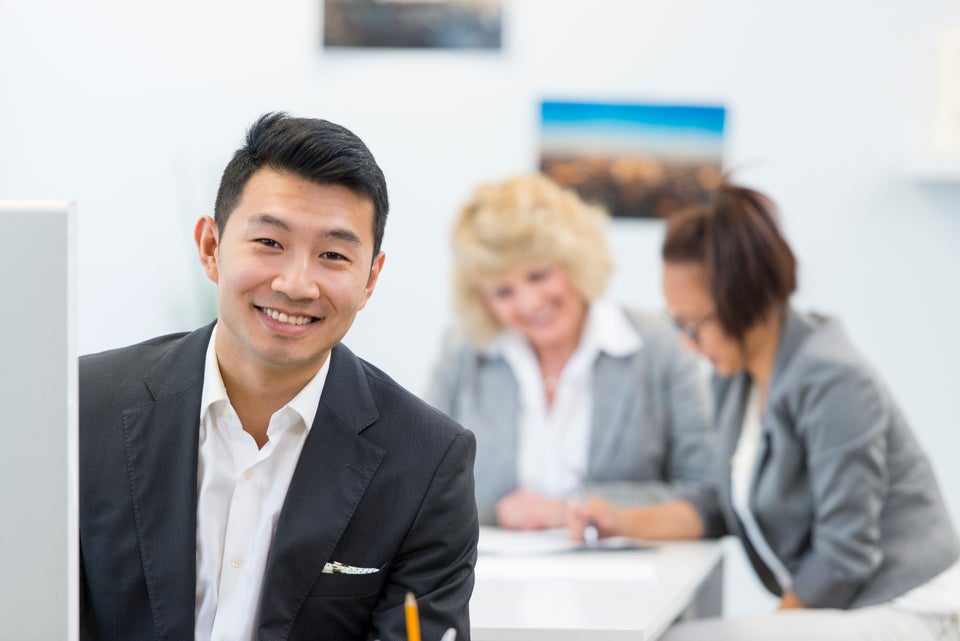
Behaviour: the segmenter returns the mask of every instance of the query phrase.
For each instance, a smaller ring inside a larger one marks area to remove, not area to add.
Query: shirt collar
[[[581,342],[585,345],[595,347],[598,352],[602,352],[615,357],[624,357],[636,353],[641,348],[642,340],[637,331],[629,320],[623,307],[608,300],[601,299],[593,302],[590,307]]]
[[[206,352],[201,400],[201,422],[211,408],[217,402],[230,403],[225,389],[215,351],[215,340],[217,329],[215,324]],[[332,352],[327,357],[320,369],[315,375],[286,406],[296,412],[302,419],[308,432],[312,426],[329,369]]]

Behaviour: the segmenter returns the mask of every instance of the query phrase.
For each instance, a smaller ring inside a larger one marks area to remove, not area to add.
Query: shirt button
[[[231,566],[237,569],[241,568],[243,564],[243,559],[239,556],[234,556],[231,560]]]
[[[243,475],[245,479],[249,480],[250,479],[254,476],[254,472],[252,468],[249,468],[244,471]]]

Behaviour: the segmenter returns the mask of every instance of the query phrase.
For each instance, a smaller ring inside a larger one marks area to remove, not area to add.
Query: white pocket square
[[[380,569],[376,568],[359,567],[347,565],[337,561],[332,562],[327,562],[324,567],[322,572],[326,574],[352,574],[357,575],[378,573]]]

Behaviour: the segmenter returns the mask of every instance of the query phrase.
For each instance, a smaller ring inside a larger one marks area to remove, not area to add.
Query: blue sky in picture
[[[702,160],[719,160],[722,154],[722,142],[726,110],[722,106],[696,105],[629,104],[545,101],[541,103],[542,150],[547,154],[618,153],[628,152],[652,154],[656,156]]]

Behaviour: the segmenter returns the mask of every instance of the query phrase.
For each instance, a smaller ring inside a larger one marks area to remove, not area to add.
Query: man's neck
[[[225,364],[218,356],[221,376],[231,405],[236,413],[244,430],[252,436],[261,449],[266,442],[268,426],[272,415],[291,401],[319,371],[319,367],[315,369],[299,369],[292,371],[281,368],[272,368],[268,369],[246,365]]]

